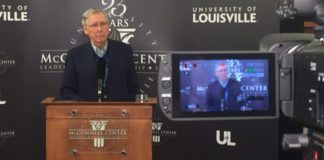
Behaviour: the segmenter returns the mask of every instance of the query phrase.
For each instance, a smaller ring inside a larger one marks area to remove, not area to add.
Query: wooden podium
[[[148,102],[88,102],[66,101],[55,101],[54,98],[46,98],[41,103],[46,105],[46,160],[107,160],[152,160],[152,105],[157,103],[156,98],[149,98]]]

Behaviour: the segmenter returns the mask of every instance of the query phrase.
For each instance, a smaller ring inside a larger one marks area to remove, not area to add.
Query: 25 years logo
[[[128,7],[125,2],[124,0],[101,0],[101,4],[103,8],[102,8],[107,15],[108,16],[110,28],[109,39],[118,40],[123,42],[127,44],[130,44],[130,39],[135,38],[134,33],[138,30],[140,30],[145,29],[145,35],[143,35],[143,37],[147,37],[147,39],[152,39],[150,38],[153,34],[153,32],[149,29],[144,28],[146,27],[145,26],[144,22],[138,21],[136,17],[134,16],[126,16],[127,8]],[[70,38],[69,43],[73,45],[77,45],[79,44],[79,40],[76,35],[75,37]],[[83,31],[82,26],[77,26],[76,33],[80,34],[78,35],[83,35]],[[158,45],[158,41],[153,39],[149,42],[152,46],[156,46]]]

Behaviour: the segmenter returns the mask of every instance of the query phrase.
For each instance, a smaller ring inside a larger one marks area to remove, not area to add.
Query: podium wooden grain
[[[46,105],[46,160],[101,160],[105,159],[114,160],[152,160],[152,105],[157,103],[156,98],[149,98],[149,102],[87,102],[65,101],[56,101],[51,97],[43,100],[41,103]],[[91,124],[92,123],[98,123],[98,126]],[[99,143],[99,148],[97,143],[97,139]],[[99,123],[105,124],[103,126]],[[74,150],[72,148],[79,148]],[[97,127],[97,129],[91,127]]]

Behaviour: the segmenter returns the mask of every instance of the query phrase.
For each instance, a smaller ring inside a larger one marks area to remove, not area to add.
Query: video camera
[[[281,110],[285,116],[294,119],[304,127],[304,133],[298,134],[284,134],[282,142],[283,148],[287,150],[296,149],[305,149],[304,160],[324,160],[324,1],[320,0],[280,0],[278,4],[277,14],[283,19],[301,18],[303,20],[314,21],[319,25],[314,28],[314,34],[290,34],[275,34],[269,35],[263,38],[260,43],[260,47],[261,51],[267,51],[276,52],[278,56],[279,74],[279,83],[280,89],[279,93],[280,105]]]
[[[295,120],[304,127],[304,133],[300,134],[284,134],[282,144],[284,149],[298,149],[302,148],[306,149],[306,153],[304,157],[307,160],[324,160],[324,0],[279,0],[277,13],[283,19],[292,19],[296,17],[306,20],[314,21],[319,25],[314,28],[314,34],[297,33],[279,34],[273,34],[265,36],[260,42],[260,52],[242,52],[238,51],[230,52],[200,52],[196,51],[190,52],[172,52],[161,62],[159,71],[158,84],[159,104],[164,115],[170,120],[179,121],[239,119],[269,119],[278,117],[278,105],[284,115]],[[229,70],[229,78],[239,81],[242,93],[233,101],[240,101],[239,109],[210,109],[206,103],[208,84],[218,80],[213,78],[214,72],[213,67],[220,62],[225,63]],[[252,85],[246,80],[253,81]]]

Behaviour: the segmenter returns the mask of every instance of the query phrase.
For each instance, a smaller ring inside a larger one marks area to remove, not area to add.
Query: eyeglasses
[[[108,25],[108,23],[104,22],[100,22],[102,23],[97,23],[90,25],[88,25],[89,28],[93,30],[97,30],[99,27],[102,28],[106,28]]]
[[[227,69],[220,69],[216,71],[219,72],[224,73],[228,71]]]

